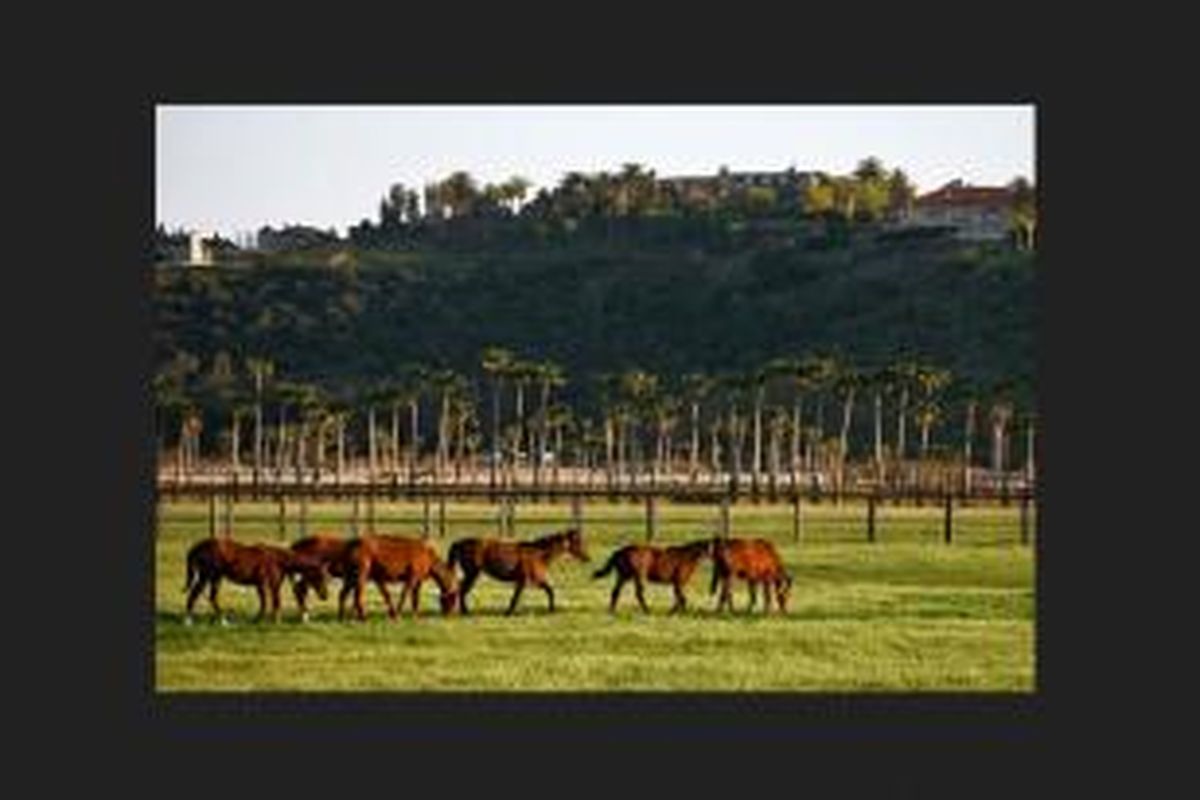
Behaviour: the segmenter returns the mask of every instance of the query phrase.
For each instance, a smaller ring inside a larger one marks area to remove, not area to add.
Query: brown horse
[[[349,541],[333,535],[325,534],[316,534],[298,540],[290,545],[290,549],[294,552],[324,564],[329,576],[344,579],[343,563]],[[293,589],[298,607],[300,608],[302,621],[307,621],[308,615],[306,604],[307,591],[311,588],[316,588],[301,574],[293,583]],[[324,600],[325,594],[318,593]]]
[[[793,581],[792,576],[786,571],[779,556],[772,543],[764,539],[717,539],[713,540],[713,556],[714,566],[710,595],[715,592],[719,583],[722,589],[716,610],[720,611],[726,606],[733,610],[730,582],[734,577],[748,581],[750,596],[749,610],[753,609],[756,599],[756,586],[762,583],[764,599],[764,613],[770,611],[770,590],[774,588],[780,613],[785,613]]]
[[[397,612],[385,585],[390,582],[404,582],[397,608],[402,612],[406,595],[410,595],[413,616],[418,612],[421,586],[427,578],[432,577],[441,589],[441,609],[444,615],[451,613],[458,604],[457,579],[454,571],[443,562],[433,548],[420,539],[386,535],[358,537],[347,544],[341,564],[343,584],[339,598],[339,619],[343,616],[345,599],[353,590],[355,611],[359,620],[365,620],[362,597],[367,579],[375,583],[385,600],[389,617],[396,619]]]
[[[299,575],[313,587],[323,599],[327,594],[326,584],[327,572],[320,562],[285,549],[269,545],[244,545],[227,538],[211,538],[197,543],[189,551],[186,558],[186,579],[183,591],[188,593],[185,621],[190,624],[194,605],[205,586],[209,586],[209,602],[215,616],[224,620],[218,601],[218,590],[222,579],[227,579],[236,584],[255,586],[259,599],[259,612],[255,620],[261,620],[270,606],[272,619],[277,621],[280,613],[280,586],[286,577]]]
[[[678,546],[670,546],[663,548],[640,545],[630,545],[620,548],[612,554],[604,567],[593,574],[593,578],[601,578],[613,571],[617,570],[617,581],[611,595],[610,612],[614,612],[622,589],[629,580],[634,580],[637,599],[643,611],[650,613],[644,597],[644,583],[670,583],[674,591],[675,601],[669,613],[685,610],[686,600],[683,590],[702,559],[712,555],[713,540],[705,539]]]
[[[448,562],[452,569],[457,565],[462,567],[464,578],[459,596],[461,612],[469,613],[466,601],[469,592],[482,572],[502,581],[517,583],[506,613],[512,615],[526,585],[531,583],[543,589],[548,598],[550,612],[554,612],[554,592],[547,580],[548,565],[563,552],[568,552],[577,559],[585,562],[590,560],[585,550],[581,531],[572,528],[527,542],[511,542],[486,538],[469,538],[456,541],[450,548]]]

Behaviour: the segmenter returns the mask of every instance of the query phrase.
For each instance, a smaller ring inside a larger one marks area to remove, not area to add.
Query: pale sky
[[[459,169],[468,171],[481,184],[520,175],[534,182],[529,198],[540,188],[554,186],[565,172],[619,171],[623,163],[636,162],[660,176],[714,174],[723,164],[733,171],[816,170],[845,175],[865,157],[877,156],[887,168],[901,167],[924,193],[958,177],[973,185],[1001,185],[1020,175],[1035,182],[1034,105],[808,106],[531,105],[517,106],[229,106],[161,105],[156,108],[156,221],[168,227],[216,231],[228,237],[266,225],[305,224],[344,232],[365,217],[376,223],[379,201],[394,182],[416,190]]]

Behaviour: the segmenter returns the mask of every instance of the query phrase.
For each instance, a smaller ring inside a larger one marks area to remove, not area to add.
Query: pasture
[[[619,545],[645,541],[644,507],[635,503],[588,502],[583,512],[588,564],[563,556],[549,570],[559,610],[549,615],[542,591],[528,587],[513,618],[502,616],[514,587],[483,576],[470,597],[473,615],[442,617],[432,581],[423,589],[420,615],[388,620],[376,588],[366,589],[367,622],[337,621],[336,580],[328,600],[310,599],[312,620],[301,625],[290,589],[285,587],[282,623],[252,624],[258,601],[253,589],[223,582],[220,599],[233,624],[212,625],[206,596],[198,600],[194,625],[183,625],[185,553],[210,531],[206,502],[160,504],[154,563],[154,684],[156,691],[706,691],[779,690],[809,692],[1032,691],[1035,685],[1035,538],[1022,546],[1017,506],[955,508],[953,544],[942,542],[942,509],[878,506],[875,543],[866,542],[865,507],[859,504],[806,506],[803,541],[793,542],[790,506],[740,503],[731,509],[731,535],[773,540],[795,580],[787,615],[746,613],[746,585],[734,584],[735,614],[715,614],[716,597],[709,594],[712,561],[703,561],[686,590],[689,607],[682,615],[666,616],[673,598],[670,585],[650,584],[645,592],[652,614],[644,615],[627,585],[615,616],[607,611],[614,578],[591,579]],[[716,534],[717,508],[663,503],[660,507],[654,545],[676,544]],[[495,507],[480,503],[447,505],[447,536],[439,539],[435,523],[430,541],[443,557],[455,538],[496,534]],[[232,529],[237,541],[287,543],[301,536],[293,518],[281,539],[272,504],[239,503]],[[566,504],[523,504],[515,517],[518,540],[566,527],[571,511]],[[375,532],[420,536],[422,511],[420,503],[378,503]],[[348,505],[312,504],[306,531],[349,535]]]

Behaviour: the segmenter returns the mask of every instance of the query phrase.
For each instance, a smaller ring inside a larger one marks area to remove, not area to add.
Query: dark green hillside
[[[495,254],[356,253],[348,257],[311,252],[265,265],[208,269],[158,268],[155,278],[155,356],[161,365],[181,350],[200,357],[205,366],[222,350],[239,360],[250,354],[268,354],[290,378],[345,386],[391,375],[405,362],[441,364],[480,379],[480,351],[498,344],[530,357],[557,361],[568,371],[564,398],[590,406],[595,388],[588,375],[634,366],[673,377],[692,370],[719,372],[757,367],[773,357],[834,350],[861,366],[877,366],[906,349],[952,370],[956,378],[987,384],[1006,377],[1017,381],[1022,405],[1032,397],[1034,255],[935,242],[915,244],[865,242],[838,249],[777,248],[707,255],[685,248],[641,252],[582,248]]]

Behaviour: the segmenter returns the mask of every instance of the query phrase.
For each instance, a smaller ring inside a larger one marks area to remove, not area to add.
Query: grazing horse
[[[329,534],[316,534],[294,541],[290,547],[292,552],[306,556],[324,564],[329,576],[345,580],[343,569],[343,562],[349,541]],[[304,576],[300,575],[293,583],[293,589],[298,607],[300,608],[302,621],[307,621],[306,597],[309,588],[314,588]],[[319,592],[323,600],[326,595]]]
[[[259,599],[259,612],[255,620],[261,620],[270,606],[272,619],[277,621],[280,613],[280,586],[285,578],[298,575],[315,589],[322,598],[327,596],[326,582],[327,572],[321,563],[304,555],[270,545],[244,545],[225,538],[211,538],[197,543],[189,551],[186,558],[186,579],[183,591],[188,593],[186,620],[190,624],[195,602],[207,584],[209,588],[209,601],[214,615],[223,619],[217,598],[221,579],[227,579],[236,584],[255,586]]]
[[[373,581],[385,599],[389,617],[396,619],[397,611],[386,588],[387,582],[403,582],[405,585],[400,594],[398,608],[402,613],[406,596],[411,594],[411,606],[414,617],[418,611],[421,586],[427,578],[432,577],[441,589],[440,603],[443,614],[450,614],[458,604],[457,579],[454,571],[443,562],[433,548],[420,539],[386,535],[360,537],[347,543],[341,565],[343,584],[339,598],[339,619],[343,614],[345,599],[353,590],[355,611],[359,620],[365,620],[362,597],[367,579]]]
[[[516,586],[506,613],[510,616],[515,610],[519,599],[526,585],[531,583],[546,591],[551,612],[555,611],[553,590],[547,580],[548,565],[563,552],[568,552],[578,560],[586,562],[590,560],[585,550],[581,531],[572,528],[525,542],[511,542],[487,538],[469,538],[456,541],[450,548],[448,559],[450,567],[461,566],[464,574],[459,600],[462,613],[470,613],[466,602],[467,596],[481,572],[505,582],[515,582]]]
[[[715,592],[719,583],[722,589],[716,611],[726,606],[733,610],[730,582],[735,577],[748,581],[750,596],[748,611],[753,609],[756,599],[756,586],[761,583],[764,591],[764,614],[770,610],[770,590],[774,588],[780,612],[785,614],[793,579],[784,567],[780,558],[772,543],[764,539],[717,539],[713,540],[713,555],[714,566],[710,595]]]
[[[644,582],[670,583],[674,591],[675,601],[669,613],[683,610],[687,607],[683,590],[702,559],[712,555],[713,540],[707,539],[688,543],[680,546],[656,547],[635,544],[622,547],[613,553],[604,567],[593,574],[593,578],[601,578],[616,569],[617,579],[611,597],[609,611],[614,612],[622,589],[629,580],[634,580],[637,599],[643,611],[650,613],[644,597]]]

